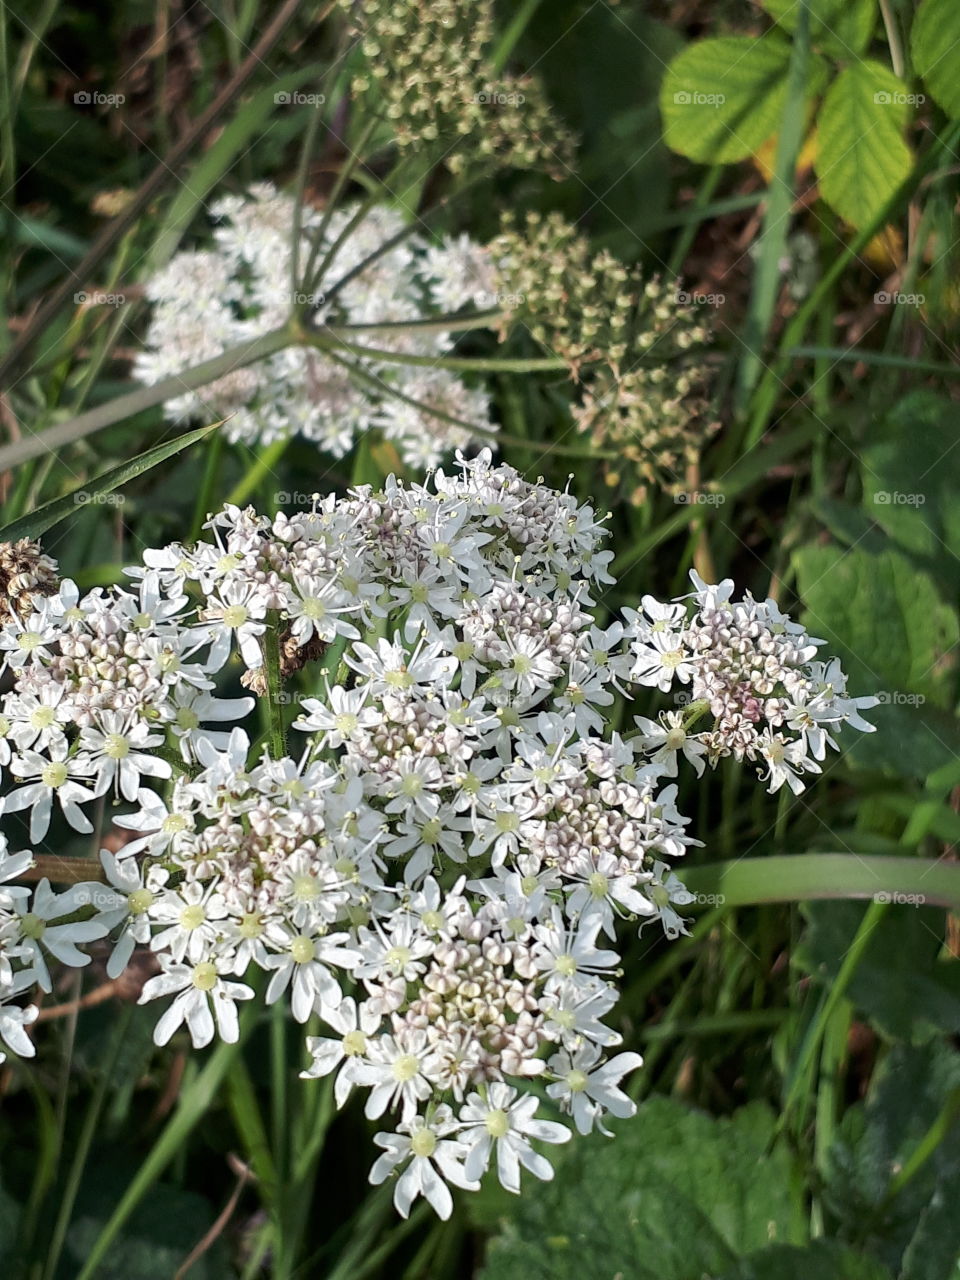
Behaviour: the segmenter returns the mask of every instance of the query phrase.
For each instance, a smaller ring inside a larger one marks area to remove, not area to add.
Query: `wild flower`
[[[477,297],[488,307],[495,288],[493,262],[484,250],[464,236],[428,241],[423,234],[408,234],[384,253],[380,250],[407,227],[402,215],[386,205],[376,206],[355,223],[356,206],[337,208],[321,231],[322,213],[308,205],[302,210],[298,261],[309,262],[314,239],[321,259],[329,257],[322,286],[331,293],[305,294],[304,324],[322,331],[332,325],[385,325],[386,331],[357,335],[352,361],[364,376],[358,381],[340,359],[308,346],[291,346],[250,366],[230,372],[202,389],[176,395],[163,405],[170,421],[223,416],[229,440],[264,444],[299,434],[336,458],[348,452],[359,435],[375,427],[396,444],[405,463],[418,468],[437,465],[443,455],[472,442],[469,423],[492,433],[488,396],[444,368],[404,364],[362,353],[362,346],[416,358],[444,356],[452,344],[452,334],[397,327],[474,306]],[[179,252],[145,286],[153,307],[143,349],[134,363],[134,375],[149,386],[283,325],[302,296],[290,289],[292,248],[295,238],[295,199],[267,183],[258,183],[242,196],[223,196],[210,207],[216,224],[211,248]],[[355,270],[358,274],[334,294],[333,287]],[[364,268],[365,258],[380,253]]]
[[[696,843],[676,805],[679,756],[699,772],[726,755],[753,761],[771,786],[802,787],[845,722],[869,730],[860,713],[876,700],[849,695],[838,663],[813,660],[821,645],[769,601],[735,600],[729,580],[664,604],[650,597],[605,625],[598,599],[612,581],[602,522],[590,506],[493,462],[487,450],[426,484],[363,486],[274,519],[229,506],[206,523],[211,540],[152,549],[129,572],[134,586],[80,596],[69,583],[0,627],[9,690],[0,700],[17,751],[5,767],[4,811],[32,811],[33,844],[44,839],[55,794],[74,829],[89,830],[93,805],[119,806],[114,821],[134,838],[102,861],[110,885],[82,884],[57,896],[43,880],[32,892],[8,883],[26,872],[34,851],[0,855],[0,1033],[12,1052],[31,1053],[32,1008],[15,1002],[34,983],[50,989],[49,963],[84,964],[78,944],[113,936],[112,975],[143,945],[155,951],[161,971],[144,986],[141,1002],[168,1001],[155,1030],[162,1045],[183,1027],[196,1046],[241,1036],[240,1003],[284,1001],[299,1024],[317,1015],[325,1033],[307,1038],[306,1080],[334,1074],[336,1103],[365,1090],[367,1116],[391,1119],[371,1179],[392,1178],[401,1214],[422,1194],[443,1217],[453,1208],[448,1184],[472,1189],[490,1166],[510,1192],[519,1191],[522,1167],[539,1179],[553,1174],[537,1143],[556,1144],[599,1127],[636,1109],[620,1082],[642,1062],[620,1046],[616,1015],[623,934],[656,924],[675,938],[691,896],[671,867]],[[679,686],[690,700],[660,720],[640,719],[637,734],[610,732],[605,715],[611,700]],[[244,667],[271,717],[270,746],[252,746],[239,720],[254,699],[217,699],[214,676]],[[277,649],[314,653],[298,666],[315,693],[289,714]],[[22,662],[24,627],[40,638]]]

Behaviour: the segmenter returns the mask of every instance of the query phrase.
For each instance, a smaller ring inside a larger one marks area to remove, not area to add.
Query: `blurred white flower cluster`
[[[388,326],[385,330],[358,329],[351,339],[381,351],[426,358],[443,356],[453,344],[450,333],[402,327],[474,307],[491,307],[498,287],[492,257],[465,235],[433,242],[411,233],[385,248],[407,225],[400,213],[385,205],[375,206],[359,219],[354,205],[335,211],[322,231],[317,258],[325,264],[320,292],[308,295],[291,292],[291,260],[295,220],[295,199],[262,182],[243,196],[225,196],[213,204],[214,242],[210,248],[180,252],[146,284],[146,297],[154,304],[144,348],[134,363],[134,377],[150,386],[284,325],[296,304],[305,306],[304,323],[310,326]],[[227,373],[208,386],[172,397],[163,407],[170,420],[227,418],[226,433],[230,440],[262,444],[299,434],[336,458],[346,454],[359,434],[376,427],[395,442],[406,465],[426,468],[473,439],[468,428],[449,419],[491,430],[488,397],[448,370],[427,364],[406,365],[344,349],[336,360],[315,347],[290,346],[264,359]],[[303,206],[298,261],[302,268],[310,261],[312,244],[321,230],[322,213]],[[355,365],[363,376],[355,379],[348,365]]]
[[[266,972],[265,1002],[287,1000],[297,1023],[320,1019],[322,1034],[308,1036],[308,1077],[333,1076],[337,1103],[364,1089],[368,1118],[390,1117],[371,1180],[395,1176],[395,1205],[405,1215],[420,1194],[444,1217],[453,1207],[448,1184],[473,1189],[491,1164],[507,1190],[519,1190],[521,1166],[543,1179],[553,1172],[535,1142],[557,1143],[595,1128],[635,1110],[620,1081],[642,1063],[615,1028],[622,932],[658,921],[671,938],[685,928],[677,909],[693,900],[669,865],[695,843],[675,802],[678,752],[698,769],[729,751],[748,753],[740,722],[789,725],[815,758],[843,720],[862,723],[836,669],[809,663],[813,642],[768,604],[729,605],[730,585],[697,586],[695,618],[686,622],[687,603],[643,599],[641,611],[601,625],[595,592],[611,583],[601,521],[571,495],[528,481],[484,452],[428,485],[363,487],[273,520],[229,506],[208,522],[212,541],[147,551],[133,590],[78,596],[70,583],[0,630],[13,689],[2,701],[8,812],[30,809],[34,842],[46,833],[54,798],[74,829],[90,831],[85,808],[113,794],[135,805],[112,819],[134,837],[102,861],[108,885],[80,884],[59,899],[43,884],[28,908],[26,889],[9,889],[0,903],[0,960],[11,996],[33,981],[49,987],[42,952],[78,964],[77,941],[113,936],[109,975],[121,973],[137,943],[153,948],[162,970],[143,987],[142,1002],[172,997],[155,1028],[162,1045],[184,1024],[195,1045],[239,1037],[238,1003],[254,998],[253,974]],[[214,698],[211,678],[234,657],[262,682],[275,743],[293,695],[279,683],[279,653],[291,646],[324,653],[322,675],[296,707],[290,755],[209,726],[244,714],[250,700]],[[684,713],[626,736],[608,730],[609,707],[639,686],[669,688],[674,678],[691,685],[718,717],[714,737],[687,739]],[[30,1012],[9,1005],[0,1032],[14,1051],[28,1052]],[[7,878],[23,875],[30,853],[6,861]],[[798,778],[771,765],[771,786]],[[58,923],[88,903],[93,917]],[[538,1117],[544,1093],[555,1118]]]

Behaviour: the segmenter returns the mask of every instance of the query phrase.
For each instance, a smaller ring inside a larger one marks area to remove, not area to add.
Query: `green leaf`
[[[818,1280],[893,1280],[890,1272],[877,1262],[831,1240],[817,1240],[804,1248],[793,1246],[773,1246],[743,1260],[733,1269],[720,1276],[717,1280],[810,1280],[814,1277]]]
[[[862,1249],[881,1259],[902,1280],[954,1280],[960,1247],[960,1216],[956,1211],[956,1187],[960,1172],[960,1153],[954,1116],[960,1081],[960,1056],[941,1041],[921,1047],[898,1045],[887,1055],[873,1079],[866,1104],[851,1109],[844,1118],[839,1137],[829,1152],[825,1201],[847,1238],[854,1238]]]
[[[911,173],[913,158],[902,136],[908,118],[907,85],[879,62],[868,60],[853,63],[842,71],[827,92],[819,115],[817,168],[822,198],[853,227],[861,228],[872,220]]]
[[[810,546],[800,549],[794,557],[799,592],[806,606],[805,621],[812,633],[828,640],[828,651],[840,653],[854,691],[914,694],[937,706],[952,706],[957,643],[960,638],[956,611],[941,601],[934,581],[893,549],[874,556],[856,547],[846,551],[834,547]],[[911,704],[891,697],[899,706]]]
[[[780,126],[786,95],[790,45],[775,35],[758,40],[747,37],[723,37],[699,41],[687,47],[670,63],[661,89],[660,104],[665,124],[665,140],[672,149],[694,160],[711,163],[736,161],[752,155]]]
[[[945,933],[944,912],[902,901],[892,905],[872,931],[846,992],[853,1004],[892,1039],[920,1041],[944,1031],[960,1033],[960,964],[954,959],[940,959]],[[805,904],[802,909],[810,925],[796,957],[796,964],[828,986],[833,983],[865,912],[863,904],[848,902],[819,902]],[[922,881],[918,888],[922,897]]]
[[[876,20],[876,0],[807,0],[810,16],[810,39],[814,47],[843,58],[861,54],[871,40]],[[797,0],[762,0],[763,6],[779,25],[789,32],[796,31],[802,3]]]
[[[933,97],[952,119],[960,117],[960,8],[954,0],[923,0],[913,20],[911,43],[914,65]]]
[[[960,489],[960,450],[957,446],[956,406],[951,400],[923,389],[908,395],[875,424],[860,451],[865,510],[901,547],[935,567],[937,580],[944,579],[956,590],[960,588],[960,506],[955,498]]]
[[[953,710],[959,629],[956,611],[941,600],[934,579],[893,549],[871,555],[861,545],[846,551],[833,546],[807,546],[794,555],[799,592],[807,608],[803,618],[811,633],[828,641],[827,650],[840,656],[852,693],[878,693],[883,704],[867,714],[878,731],[850,742],[849,757],[861,767],[891,769],[905,776],[923,776],[944,764],[960,749],[960,729],[956,720],[940,708]]]
[[[100,475],[87,484],[62,497],[51,501],[0,529],[0,541],[13,542],[23,538],[36,539],[82,507],[96,501],[101,496],[107,494],[204,438],[222,424],[216,423],[181,435],[139,455],[133,459]]]
[[[482,1280],[606,1280],[620,1272],[634,1280],[699,1280],[703,1275],[722,1275],[736,1265],[738,1255],[766,1247],[772,1240],[803,1241],[805,1230],[802,1202],[787,1148],[775,1140],[775,1117],[763,1104],[752,1104],[728,1119],[715,1119],[666,1098],[654,1097],[643,1104],[635,1120],[617,1125],[615,1142],[596,1135],[571,1143],[559,1161],[555,1180],[514,1202],[513,1215],[491,1248]]]

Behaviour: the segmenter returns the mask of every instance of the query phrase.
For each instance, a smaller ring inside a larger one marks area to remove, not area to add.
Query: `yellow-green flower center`
[[[366,1036],[359,1030],[351,1030],[343,1037],[342,1044],[345,1055],[350,1056],[361,1056],[366,1050]]]
[[[130,749],[130,745],[127,738],[120,734],[112,733],[107,735],[104,746],[104,753],[108,758],[116,760],[124,759],[129,753]]]
[[[44,785],[53,789],[57,789],[67,781],[68,775],[68,767],[62,762],[51,762],[43,767],[41,774],[41,780]]]
[[[154,901],[154,895],[149,889],[141,888],[129,893],[127,900],[131,915],[142,915],[147,911]]]
[[[194,986],[201,991],[208,992],[216,985],[218,978],[218,973],[215,965],[208,961],[197,964],[193,969],[192,980]]]
[[[437,1141],[436,1136],[428,1129],[424,1128],[419,1130],[411,1138],[411,1151],[415,1156],[424,1157],[431,1157],[436,1149]]]
[[[290,953],[295,963],[304,965],[314,959],[315,949],[313,940],[303,934],[291,940]]]
[[[206,914],[204,908],[201,904],[193,904],[187,906],[180,912],[179,921],[180,925],[184,930],[192,931],[200,927],[206,921]]]
[[[392,1074],[397,1081],[403,1083],[408,1082],[416,1076],[419,1070],[419,1062],[415,1055],[405,1054],[398,1057],[391,1065]]]
[[[223,613],[223,621],[226,626],[230,628],[235,629],[242,627],[249,617],[248,611],[243,605],[233,605],[226,608]]]
[[[509,1116],[505,1110],[497,1108],[489,1111],[485,1118],[484,1123],[488,1133],[494,1138],[499,1139],[506,1135],[510,1127]]]

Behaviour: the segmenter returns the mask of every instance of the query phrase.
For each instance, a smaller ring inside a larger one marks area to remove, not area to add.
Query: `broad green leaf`
[[[904,548],[935,568],[935,578],[946,580],[954,589],[960,588],[960,504],[956,501],[960,486],[960,441],[955,403],[925,389],[908,395],[875,424],[860,451],[866,513]]]
[[[913,20],[911,43],[914,65],[933,97],[951,118],[960,118],[960,7],[955,0],[923,0]]]
[[[960,729],[952,714],[959,631],[956,611],[941,599],[934,579],[893,549],[872,555],[860,545],[847,550],[833,546],[810,546],[800,549],[794,557],[799,593],[806,606],[804,621],[811,633],[827,641],[827,650],[841,658],[851,692],[880,695],[881,705],[866,713],[878,732],[843,740],[854,763],[866,768],[889,768],[903,775],[923,777],[948,761],[960,748]]]
[[[960,1145],[957,1141],[956,1107],[960,1092],[960,1055],[942,1041],[922,1046],[897,1045],[887,1056],[873,1078],[866,1104],[853,1108],[844,1118],[840,1135],[830,1150],[825,1200],[845,1236],[857,1240],[862,1249],[883,1261],[902,1280],[954,1280],[960,1248],[960,1217],[956,1210],[956,1188],[960,1172]],[[911,1178],[898,1187],[897,1177],[920,1152],[924,1156],[913,1168]]]
[[[181,435],[139,455],[130,461],[108,471],[63,497],[49,502],[0,529],[0,541],[13,542],[22,538],[36,539],[83,506],[91,503],[201,440],[221,424],[217,423]]]
[[[763,1104],[752,1104],[728,1119],[715,1119],[666,1098],[654,1097],[643,1104],[633,1121],[617,1125],[615,1142],[596,1135],[574,1142],[562,1153],[554,1181],[513,1202],[513,1213],[490,1251],[482,1280],[607,1280],[619,1272],[633,1280],[699,1280],[704,1275],[722,1275],[734,1268],[739,1256],[767,1246],[771,1241],[798,1242],[806,1237],[802,1203],[787,1147],[775,1140],[775,1118]]]
[[[799,593],[806,607],[805,622],[812,633],[828,641],[827,650],[841,654],[852,691],[889,693],[892,705],[922,705],[920,698],[938,706],[952,706],[959,631],[956,611],[941,600],[932,578],[918,571],[907,558],[891,549],[874,556],[856,547],[847,551],[831,546],[807,546],[795,554]],[[912,693],[915,703],[905,700]]]
[[[907,102],[907,85],[879,62],[857,60],[842,71],[827,92],[819,115],[817,170],[822,198],[851,225],[862,228],[876,216],[912,171],[912,157],[902,135],[911,110]]]
[[[746,37],[722,37],[694,42],[670,62],[661,90],[660,103],[665,125],[665,140],[670,147],[694,160],[713,163],[738,161],[750,155],[779,128],[785,102],[790,45],[774,34],[757,40]]]
[[[905,901],[893,904],[873,930],[846,992],[854,1005],[892,1039],[920,1041],[944,1031],[960,1034],[960,964],[954,959],[940,959],[945,929],[944,912]],[[850,947],[866,908],[856,902],[813,902],[801,907],[810,925],[795,958],[798,966],[827,986],[834,980]]]
[[[870,41],[875,25],[877,13],[876,0],[807,0],[810,16],[810,37],[812,46],[839,57],[848,58],[861,54]],[[763,6],[779,25],[789,32],[795,31],[799,22],[802,0],[762,0]]]
[[[775,1245],[740,1261],[735,1268],[725,1273],[717,1280],[817,1280],[893,1280],[891,1273],[876,1261],[832,1240],[818,1240],[805,1247]]]

